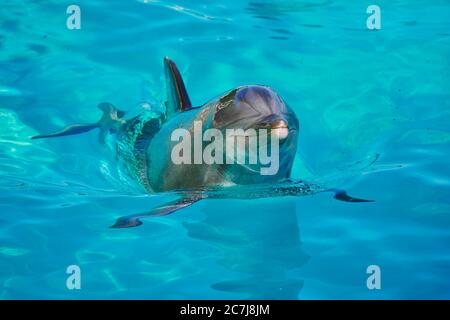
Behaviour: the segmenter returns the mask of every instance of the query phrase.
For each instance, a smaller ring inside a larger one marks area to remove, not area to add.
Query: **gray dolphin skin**
[[[104,143],[108,136],[115,133],[114,148],[120,165],[126,169],[127,173],[150,193],[163,192],[177,192],[179,199],[161,206],[150,211],[119,218],[112,227],[117,228],[133,227],[142,224],[140,218],[150,216],[163,216],[184,208],[202,199],[229,198],[251,199],[267,197],[295,196],[308,195],[320,192],[333,192],[336,199],[349,202],[367,202],[372,201],[349,197],[343,190],[327,189],[315,184],[290,179],[291,170],[296,153],[299,128],[299,122],[294,112],[272,88],[260,85],[249,85],[236,88],[198,107],[193,107],[180,73],[175,63],[166,57],[164,61],[167,92],[166,112],[145,111],[133,118],[124,120],[125,112],[119,110],[109,103],[101,103],[97,106],[103,111],[103,116],[97,123],[71,125],[55,133],[36,136],[31,139],[60,137],[82,133],[99,128],[99,143]],[[220,164],[175,164],[171,158],[172,149],[180,142],[170,139],[175,129],[184,129],[193,134],[196,121],[202,122],[202,130],[215,129],[221,132],[224,137],[227,129],[267,129],[270,134],[279,134],[279,169],[274,175],[264,175],[260,174],[261,164],[224,163]]]

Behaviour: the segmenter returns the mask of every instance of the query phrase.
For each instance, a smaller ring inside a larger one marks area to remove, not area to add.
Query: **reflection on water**
[[[292,22],[290,26],[284,19],[284,15],[292,15],[298,13],[308,12],[316,9],[317,8],[328,6],[332,4],[332,1],[328,1],[317,3],[298,1],[276,1],[278,2],[269,1],[265,2],[261,1],[256,2],[254,1],[250,1],[245,9],[253,17],[257,19],[265,20],[269,23],[272,22],[279,25],[292,28]],[[275,35],[268,35],[268,39],[279,40],[288,40],[293,33],[292,31],[282,27],[270,29]],[[309,28],[322,28],[323,26],[319,24],[306,23],[302,23],[303,18],[299,16],[300,20],[292,20],[293,24]]]
[[[300,237],[299,225],[297,218],[294,200],[265,200],[260,201],[214,201],[211,206],[218,206],[220,210],[209,210],[205,212],[205,218],[198,222],[184,223],[189,237],[208,242],[219,248],[224,257],[217,262],[230,271],[239,273],[239,277],[225,278],[211,285],[216,290],[246,294],[247,299],[297,299],[304,281],[290,276],[290,271],[300,268],[308,260],[308,256],[302,251]],[[270,214],[262,214],[262,212],[270,212]]]
[[[306,1],[298,1],[283,0],[279,1],[250,1],[245,9],[246,10],[256,15],[263,17],[279,17],[283,15],[292,13],[308,11],[313,10],[332,5],[333,1],[312,2]]]

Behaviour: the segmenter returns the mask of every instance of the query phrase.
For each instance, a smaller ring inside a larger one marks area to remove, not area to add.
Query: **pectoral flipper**
[[[155,208],[147,212],[140,213],[122,217],[118,218],[115,223],[111,228],[125,228],[134,227],[138,226],[142,224],[141,218],[150,217],[156,217],[168,215],[180,209],[185,208],[202,199],[202,196],[191,196],[189,197],[184,197]]]
[[[335,193],[334,198],[341,201],[348,202],[374,202],[374,200],[369,200],[357,198],[352,197],[347,194],[345,190],[337,189],[331,189],[327,191],[331,191]]]

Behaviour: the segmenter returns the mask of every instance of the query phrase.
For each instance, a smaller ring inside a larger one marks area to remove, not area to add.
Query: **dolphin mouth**
[[[288,124],[285,120],[279,119],[270,123],[270,127],[272,130],[277,129],[289,129]]]
[[[245,132],[238,133],[234,133],[230,136],[238,138],[259,138],[260,134],[259,130],[266,130],[267,136],[272,137],[277,137],[280,142],[281,143],[287,140],[292,135],[298,130],[294,127],[289,127],[287,120],[278,117],[274,119],[273,115],[271,118],[263,120],[263,121],[246,126],[242,128]],[[250,129],[254,129],[251,131],[246,131]]]
[[[256,129],[275,129],[284,128],[288,129],[289,128],[288,123],[286,120],[278,118],[274,119],[270,119],[264,120],[258,123],[253,125],[252,127]]]
[[[245,130],[250,129],[254,129],[256,130],[261,129],[265,129],[269,131],[270,135],[280,132],[279,130],[282,130],[285,134],[286,132],[286,136],[285,138],[296,131],[297,130],[293,128],[283,127],[273,129],[271,128],[254,127],[250,127],[245,129]],[[259,137],[258,133],[254,134],[250,133],[245,133],[247,134],[233,134],[230,136],[235,137],[246,138],[255,137]],[[281,139],[279,140],[283,140],[285,139]]]

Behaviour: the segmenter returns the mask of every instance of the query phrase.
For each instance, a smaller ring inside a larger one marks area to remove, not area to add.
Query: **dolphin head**
[[[213,116],[212,127],[216,128],[222,131],[229,129],[240,129],[245,130],[245,135],[249,136],[256,132],[258,138],[262,132],[266,132],[269,140],[277,139],[279,147],[279,166],[276,174],[265,176],[261,174],[261,164],[252,165],[246,164],[236,166],[228,166],[227,171],[232,175],[238,176],[240,182],[244,181],[248,183],[257,183],[278,180],[289,177],[296,152],[299,126],[299,122],[294,112],[290,109],[276,92],[269,87],[256,85],[251,85],[237,88],[219,99],[216,110]],[[258,156],[260,148],[267,148],[270,142],[266,145],[258,143]],[[237,149],[237,153],[241,152]]]

